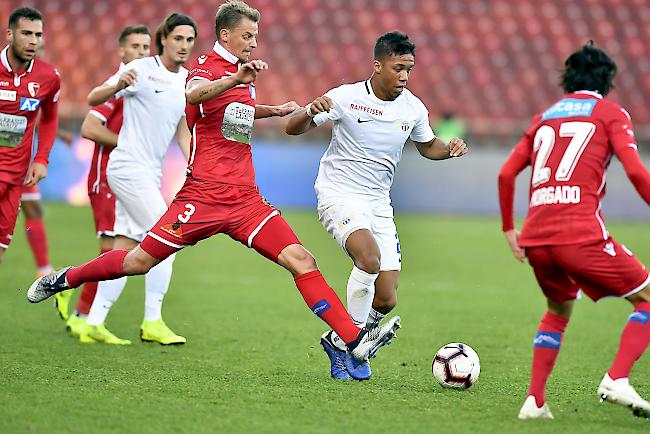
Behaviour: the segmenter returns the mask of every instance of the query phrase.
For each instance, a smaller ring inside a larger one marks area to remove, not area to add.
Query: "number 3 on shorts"
[[[190,203],[189,203],[185,205],[185,209],[184,213],[180,214],[179,213],[177,217],[178,219],[181,223],[187,223],[196,210],[195,206]]]

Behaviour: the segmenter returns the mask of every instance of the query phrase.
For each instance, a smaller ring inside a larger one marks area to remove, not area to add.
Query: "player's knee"
[[[633,304],[644,303],[650,303],[650,284],[640,291],[626,298]]]
[[[364,253],[354,258],[354,263],[356,267],[365,272],[371,274],[378,274],[380,270],[381,260],[379,256],[371,253]]]
[[[315,258],[301,245],[293,245],[284,249],[278,258],[278,263],[286,268],[294,275],[298,275],[317,270],[317,266]]]
[[[142,255],[133,254],[132,251],[125,258],[123,267],[126,275],[141,275],[145,274],[155,265],[155,261],[151,260],[153,258]]]
[[[397,293],[396,290],[393,294],[385,295],[383,296],[375,293],[375,298],[373,302],[373,309],[383,314],[387,314],[394,309],[397,304]]]

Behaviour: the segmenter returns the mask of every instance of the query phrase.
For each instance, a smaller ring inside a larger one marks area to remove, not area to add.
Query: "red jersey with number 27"
[[[604,99],[597,92],[579,91],[565,96],[541,114],[534,117],[531,125],[515,148],[501,171],[499,188],[504,231],[513,228],[512,205],[515,185],[510,188],[510,174],[514,183],[514,176],[530,164],[532,168],[528,213],[523,226],[519,242],[521,246],[559,245],[580,243],[609,238],[601,211],[601,201],[605,194],[606,184],[605,175],[613,154],[620,158],[628,175],[643,198],[650,204],[650,185],[648,174],[640,160],[629,114],[617,104]]]
[[[186,106],[186,117],[192,136],[187,174],[188,178],[234,185],[255,186],[255,177],[250,144],[255,112],[255,87],[253,83],[234,87],[215,98],[202,104]],[[219,46],[215,45],[223,55],[213,51],[198,58],[191,67],[187,80],[197,79],[216,80],[237,73],[239,61]]]

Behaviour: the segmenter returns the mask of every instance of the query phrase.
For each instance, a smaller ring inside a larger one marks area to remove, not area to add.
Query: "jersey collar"
[[[579,94],[584,94],[593,96],[599,99],[601,99],[603,98],[601,94],[595,91],[583,90],[579,90],[581,91],[576,91],[572,93]]]
[[[5,68],[6,68],[8,72],[13,72],[13,71],[9,62],[8,57],[8,50],[9,46],[6,46],[2,51],[0,54],[0,61]],[[26,71],[27,72],[31,72],[33,67],[34,61],[34,59],[32,59]]]
[[[215,53],[229,62],[233,64],[235,64],[239,63],[239,59],[237,57],[222,46],[220,45],[218,41],[215,41],[215,43],[213,49]]]

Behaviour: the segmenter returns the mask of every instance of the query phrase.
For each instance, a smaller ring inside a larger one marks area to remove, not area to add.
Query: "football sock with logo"
[[[93,302],[96,292],[97,292],[98,282],[84,282],[82,290],[75,309],[75,314],[79,316],[87,316],[89,312]],[[100,251],[100,255],[105,253],[111,250],[102,248]]]
[[[112,306],[121,294],[127,282],[127,276],[112,280],[99,282],[96,294],[87,318],[87,324],[92,326],[102,324],[105,320]]]
[[[145,304],[144,319],[147,321],[156,321],[162,317],[162,306],[165,295],[168,289],[172,274],[173,264],[176,254],[172,254],[149,271],[145,276]]]
[[[531,380],[528,395],[534,396],[538,407],[544,406],[545,400],[545,390],[548,379],[552,371],[559,353],[562,339],[565,330],[568,323],[569,319],[547,311],[542,318],[534,341]]]
[[[375,292],[374,284],[379,274],[370,274],[354,266],[348,280],[347,287],[347,295],[348,311],[352,319],[357,326],[362,327],[366,324],[369,312],[371,308]]]
[[[645,302],[636,304],[634,312],[629,316],[627,324],[623,330],[618,351],[611,367],[608,373],[612,379],[627,378],[634,364],[642,355],[650,342],[650,303]]]
[[[43,219],[39,218],[37,219],[26,219],[24,223],[28,241],[34,257],[39,273],[44,273],[51,272],[52,269],[49,258],[48,249],[47,237]]]
[[[366,327],[368,330],[372,330],[374,328],[378,327],[380,323],[386,316],[386,314],[381,313],[377,311],[373,308],[371,308],[366,323]]]
[[[66,274],[66,282],[69,288],[75,288],[86,282],[96,282],[114,279],[125,276],[123,269],[124,260],[129,251],[127,250],[112,250],[80,266],[70,268]]]
[[[304,300],[313,312],[329,325],[346,344],[355,340],[361,329],[354,324],[339,298],[332,288],[328,285],[319,270],[315,270],[295,277],[295,283]]]

